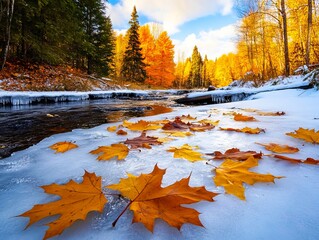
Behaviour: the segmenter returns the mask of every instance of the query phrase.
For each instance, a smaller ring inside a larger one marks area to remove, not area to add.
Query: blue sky
[[[197,45],[202,56],[207,55],[209,59],[214,59],[224,54],[235,50],[236,31],[235,30],[238,19],[234,10],[234,0],[108,0],[108,13],[110,14],[114,29],[118,31],[126,30],[129,26],[128,23],[134,5],[136,6],[139,17],[140,26],[152,22],[160,23],[170,36],[175,46],[175,61],[180,55],[184,58],[191,56],[193,47]]]

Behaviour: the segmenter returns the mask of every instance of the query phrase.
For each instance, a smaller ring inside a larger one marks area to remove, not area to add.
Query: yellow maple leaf
[[[127,179],[121,179],[119,183],[107,186],[107,188],[120,191],[123,196],[131,200],[129,207],[134,212],[133,223],[140,222],[150,231],[153,232],[155,219],[160,218],[162,219],[170,225],[179,229],[185,223],[190,223],[199,226],[203,226],[199,219],[199,212],[189,207],[184,207],[184,204],[192,204],[204,200],[212,202],[217,193],[207,191],[204,187],[190,187],[189,184],[190,177],[184,178],[165,188],[161,187],[162,180],[166,170],[158,168],[156,164],[152,172],[148,174],[141,174],[140,176],[136,176],[129,174]],[[119,216],[113,224],[113,227],[115,225],[120,216]]]
[[[157,122],[153,122],[141,120],[140,120],[136,123],[129,122],[127,121],[123,121],[123,126],[133,131],[141,131],[152,130],[156,130],[162,128],[161,124],[160,124]]]
[[[268,174],[262,174],[254,172],[249,172],[251,171],[247,170],[253,167],[258,166],[258,160],[251,156],[245,161],[240,162],[229,159],[226,159],[220,166],[214,169],[217,175],[213,178],[216,186],[224,186],[226,193],[234,195],[242,200],[245,200],[245,195],[244,193],[245,189],[243,183],[251,185],[255,184],[257,182],[273,182],[274,184],[274,179],[278,178],[278,179],[283,177],[279,177]]]
[[[234,114],[234,120],[237,121],[256,121],[256,119],[254,117],[250,116],[246,116],[239,113],[237,114],[238,113]]]
[[[285,134],[292,137],[301,139],[308,142],[316,144],[319,144],[319,130],[317,131],[315,131],[315,129],[308,130],[310,129],[299,128],[298,130],[295,130],[295,132],[287,133]]]
[[[282,145],[274,143],[265,144],[259,143],[255,143],[265,147],[268,150],[277,153],[295,153],[299,151],[299,149],[297,148],[286,145]]]
[[[197,122],[200,122],[198,123],[209,124],[215,126],[217,126],[219,124],[220,120],[214,121],[213,121],[209,119],[203,119]]]
[[[52,145],[49,147],[53,150],[55,150],[55,153],[63,153],[70,150],[78,147],[78,145],[74,144],[75,143],[64,141],[66,142],[59,142]]]
[[[186,131],[163,131],[163,133],[167,134],[172,137],[183,137],[192,136],[193,134],[193,133]]]
[[[91,151],[90,153],[93,154],[100,154],[97,159],[100,160],[109,160],[115,157],[117,157],[118,160],[122,160],[125,159],[129,152],[129,148],[125,145],[120,143],[121,144],[111,144],[111,146],[101,146],[96,149]]]
[[[107,131],[111,132],[115,132],[117,128],[117,126],[111,126],[107,128]]]
[[[197,152],[193,150],[199,148],[197,147],[193,147],[187,144],[184,144],[184,145],[178,148],[176,147],[171,147],[166,151],[171,152],[175,153],[174,154],[174,158],[182,158],[188,160],[192,162],[201,161],[199,160],[204,160],[204,158],[202,158],[202,154],[198,152]]]
[[[49,228],[45,233],[44,240],[60,234],[67,228],[71,226],[76,220],[84,220],[89,212],[94,211],[102,212],[107,201],[101,189],[101,177],[97,177],[94,173],[85,172],[82,183],[77,183],[72,180],[63,185],[54,184],[43,186],[42,187],[46,193],[60,196],[60,199],[56,201],[43,204],[34,205],[32,209],[18,216],[31,218],[26,228],[38,221],[49,216],[60,215],[58,219],[52,221],[48,224]]]

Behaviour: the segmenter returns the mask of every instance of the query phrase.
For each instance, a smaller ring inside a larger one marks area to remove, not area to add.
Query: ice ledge
[[[148,92],[144,91],[122,90],[115,91],[109,91],[75,92],[31,92],[33,91],[27,92],[14,92],[0,91],[0,105],[24,105],[42,103],[48,103],[65,102],[86,100],[93,99],[104,99],[117,98],[121,99],[134,98],[142,99],[150,96]]]

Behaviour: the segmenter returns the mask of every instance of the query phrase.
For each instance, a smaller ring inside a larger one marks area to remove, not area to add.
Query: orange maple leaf
[[[242,161],[247,159],[252,156],[255,158],[259,159],[262,158],[262,152],[258,153],[255,151],[240,151],[240,150],[236,148],[232,148],[225,151],[225,152],[223,155],[221,152],[217,151],[211,154],[205,154],[208,155],[212,155],[215,157],[212,159],[225,159],[227,158],[235,160]]]
[[[141,131],[152,130],[156,130],[162,128],[161,124],[157,123],[158,122],[153,122],[141,120],[140,120],[136,123],[134,123],[126,121],[123,122],[123,126],[133,131]]]
[[[257,121],[254,117],[250,116],[246,116],[239,113],[237,114],[236,112],[234,115],[234,120],[237,121]]]
[[[181,226],[185,223],[190,223],[199,226],[203,226],[199,219],[199,212],[191,208],[184,207],[184,204],[192,204],[204,200],[212,202],[217,193],[207,191],[204,187],[190,187],[189,185],[190,175],[188,178],[184,178],[165,188],[161,187],[161,183],[166,170],[158,168],[157,164],[151,173],[138,176],[129,175],[127,179],[121,179],[119,183],[107,186],[107,188],[120,191],[123,196],[131,200],[129,204],[130,210],[134,211],[133,223],[137,222],[141,222],[149,231],[153,232],[155,218],[161,218],[170,225],[180,230]],[[121,215],[114,221],[113,226],[115,225]],[[128,208],[127,206],[124,211]]]
[[[268,150],[277,153],[295,153],[299,151],[299,149],[297,148],[286,145],[282,145],[274,143],[265,144],[259,143],[255,143],[265,147]]]
[[[241,132],[249,134],[258,134],[262,132],[266,132],[265,131],[264,129],[256,128],[251,128],[247,127],[240,129],[228,128],[224,128],[220,127],[220,130],[230,131]]]
[[[66,142],[66,141],[64,142],[59,142],[52,145],[49,147],[53,150],[55,150],[55,153],[63,153],[70,150],[78,147],[79,146],[71,142]]]
[[[111,132],[115,132],[117,128],[117,126],[111,126],[107,128],[107,131]]]
[[[97,177],[94,173],[85,172],[82,183],[76,183],[75,181],[71,180],[67,183],[63,185],[54,184],[43,186],[42,187],[46,193],[58,195],[62,198],[56,201],[43,204],[34,205],[32,209],[18,216],[31,218],[26,228],[44,218],[56,215],[60,215],[60,217],[48,224],[49,228],[46,232],[44,238],[45,239],[61,234],[65,229],[69,227],[77,220],[84,220],[89,212],[94,211],[102,212],[107,201],[101,189],[101,177]]]
[[[252,185],[258,182],[274,182],[274,179],[283,177],[277,177],[270,174],[262,174],[248,171],[248,169],[254,167],[258,166],[258,160],[251,156],[247,160],[242,162],[234,161],[230,159],[226,159],[220,166],[214,169],[216,171],[216,175],[214,179],[216,186],[223,186],[226,192],[235,196],[241,199],[241,200],[245,200],[245,196],[244,193],[245,189],[242,183],[246,183]]]
[[[121,144],[111,144],[111,146],[101,146],[94,150],[90,151],[91,154],[100,154],[97,159],[100,160],[107,160],[117,157],[118,160],[123,160],[127,156],[129,152],[129,148],[125,145],[120,143]]]
[[[295,132],[287,133],[285,134],[292,137],[301,139],[308,142],[316,144],[319,144],[319,130],[317,131],[315,131],[315,129],[308,130],[310,129],[299,128],[298,130],[295,130]]]

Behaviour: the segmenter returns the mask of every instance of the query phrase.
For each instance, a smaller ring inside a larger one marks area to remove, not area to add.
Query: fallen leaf
[[[220,121],[219,120],[215,121],[213,121],[209,119],[203,119],[197,122],[204,124],[209,124],[215,126],[217,126],[218,125]]]
[[[237,114],[238,113],[234,114],[234,120],[237,121],[257,121],[254,117],[250,116],[246,116],[239,113]]]
[[[111,126],[107,128],[107,131],[111,132],[115,132],[117,128],[117,126]]]
[[[176,131],[185,131],[189,129],[190,124],[188,124],[184,122],[178,117],[176,117],[174,121],[171,121],[165,124],[162,128],[163,130]]]
[[[164,137],[166,138],[157,138],[157,141],[163,143],[165,143],[175,140],[174,138]]]
[[[204,187],[190,187],[189,185],[190,175],[188,178],[184,178],[165,188],[161,187],[162,180],[166,170],[158,168],[156,164],[152,172],[148,174],[142,174],[138,177],[130,174],[127,179],[121,179],[119,183],[107,186],[107,188],[119,191],[125,197],[131,200],[129,204],[130,210],[132,210],[134,214],[132,223],[141,222],[149,231],[153,232],[155,219],[159,218],[163,220],[173,227],[180,229],[184,223],[190,223],[199,226],[203,226],[199,218],[199,212],[191,208],[184,207],[184,204],[192,204],[204,200],[212,202],[217,193],[207,191]],[[113,227],[119,218],[113,223]]]
[[[297,164],[301,163],[315,165],[319,164],[319,160],[316,160],[312,158],[308,158],[305,160],[297,159],[284,156],[280,155],[269,155],[275,158],[283,160],[288,161],[291,163]]]
[[[278,153],[295,153],[299,151],[299,149],[297,148],[286,145],[282,145],[274,143],[265,144],[259,143],[255,143],[265,147],[265,149],[266,149],[273,152]]]
[[[186,131],[164,131],[163,133],[167,134],[172,137],[183,137],[192,136],[193,134],[193,133]]]
[[[116,134],[119,135],[125,135],[129,134],[125,131],[121,129],[117,131]]]
[[[197,125],[199,126],[193,125],[195,126],[191,126],[188,128],[192,131],[198,132],[202,132],[207,130],[211,130],[211,129],[215,128],[215,126],[210,124],[205,124],[201,125]]]
[[[250,157],[253,156],[253,157],[258,159],[262,158],[262,152],[258,153],[255,151],[240,151],[240,150],[236,148],[232,148],[225,151],[225,152],[223,155],[221,152],[217,151],[211,154],[205,154],[207,155],[211,155],[215,157],[212,159],[226,159],[226,158],[234,160],[242,161],[246,160]]]
[[[265,131],[264,129],[256,128],[251,128],[247,127],[240,129],[228,128],[224,128],[220,127],[220,130],[230,131],[241,132],[251,134],[258,134],[262,132],[266,132]]]
[[[71,142],[66,142],[66,141],[64,142],[59,142],[52,145],[49,147],[53,150],[55,150],[55,153],[63,153],[70,150],[78,147],[79,146]]]
[[[213,179],[217,187],[218,186],[224,186],[226,193],[231,194],[237,197],[242,200],[245,200],[245,195],[244,193],[245,189],[243,183],[251,185],[255,184],[257,182],[273,182],[274,184],[274,179],[278,179],[283,177],[279,177],[269,174],[262,174],[248,171],[250,168],[258,166],[258,160],[253,157],[250,157],[245,161],[240,162],[229,159],[226,159],[220,166],[215,169],[216,175]]]
[[[282,116],[286,114],[286,113],[282,111],[280,112],[265,112],[257,111],[257,114],[261,116]]]
[[[152,130],[156,130],[162,128],[161,124],[156,123],[142,120],[140,120],[136,123],[132,123],[127,121],[123,121],[123,126],[133,131],[141,131]]]
[[[310,129],[299,128],[298,130],[295,130],[295,132],[287,133],[285,134],[292,137],[301,139],[308,142],[316,144],[319,144],[319,130],[317,131],[315,131],[315,129],[308,130]]]
[[[118,144],[111,144],[111,146],[101,146],[94,150],[90,151],[91,154],[99,154],[98,158],[96,159],[101,160],[109,160],[115,157],[117,157],[118,160],[122,160],[125,159],[129,152],[129,148],[125,145],[120,143]]]
[[[171,152],[175,153],[174,154],[174,158],[182,158],[188,160],[192,162],[201,161],[199,160],[204,160],[201,153],[195,151],[193,150],[197,148],[195,147],[193,147],[187,144],[184,144],[184,145],[178,148],[176,147],[171,147],[166,151]]]
[[[256,109],[240,109],[247,112],[254,112],[261,116],[282,116],[286,114],[286,113],[282,111],[280,112],[281,111],[273,112],[266,112],[260,111]]]
[[[183,115],[180,117],[178,118],[182,119],[180,120],[186,123],[191,122],[197,119],[196,117],[192,117],[189,113],[188,115]]]
[[[89,212],[94,211],[102,212],[107,201],[101,189],[101,177],[97,177],[94,173],[85,172],[82,183],[76,183],[75,181],[71,180],[67,183],[63,185],[54,184],[43,186],[42,187],[46,193],[60,196],[60,199],[56,201],[43,204],[34,205],[32,209],[20,215],[22,217],[29,217],[30,219],[26,228],[44,218],[51,216],[59,215],[59,218],[47,224],[50,228],[45,232],[44,240],[60,234],[67,228],[71,226],[76,220],[85,220]]]
[[[159,145],[163,143],[157,140],[159,139],[156,137],[146,136],[146,132],[142,132],[140,136],[132,139],[128,139],[123,143],[130,145],[132,149],[141,148],[146,148],[150,149],[151,147],[151,145]]]

